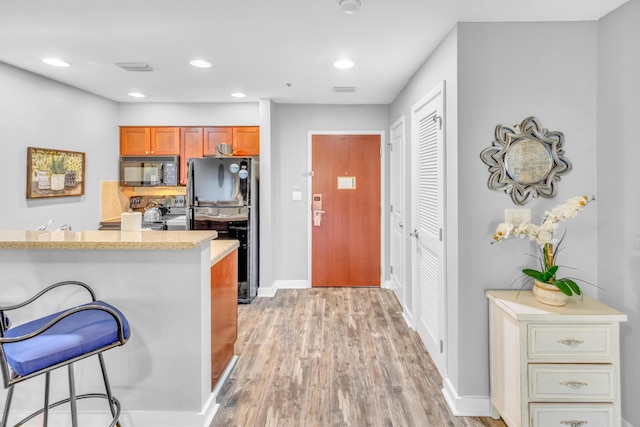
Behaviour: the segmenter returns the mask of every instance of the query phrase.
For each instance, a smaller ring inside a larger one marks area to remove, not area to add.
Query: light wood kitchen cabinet
[[[143,155],[147,154],[150,148],[150,128],[146,127],[120,127],[120,156],[135,155]]]
[[[620,427],[621,421],[619,323],[627,320],[626,315],[589,297],[571,298],[565,307],[552,307],[537,302],[530,291],[486,291],[490,302],[489,309],[491,410],[493,419],[501,417],[509,427],[595,426],[602,427]]]
[[[187,162],[189,158],[203,158],[203,128],[197,127],[190,127],[188,128],[180,128],[180,185],[187,185]]]
[[[259,127],[255,126],[243,126],[239,127],[210,127],[204,128],[204,156],[217,156],[216,148],[218,144],[230,144],[233,150],[233,156],[255,156],[259,155]]]
[[[260,142],[259,127],[255,126],[249,126],[245,127],[233,127],[233,146],[234,156],[255,156],[259,155],[260,149]]]
[[[238,285],[238,250],[235,249],[220,261],[211,267],[211,386],[213,390],[229,362],[234,356],[235,343],[237,339]]]
[[[207,127],[203,129],[204,133],[204,140],[203,151],[205,156],[216,156],[217,154],[216,148],[218,144],[228,144],[233,146],[233,127]]]
[[[120,127],[120,155],[123,156],[139,155],[144,156],[155,156],[180,155],[180,132],[178,127],[135,127]]]

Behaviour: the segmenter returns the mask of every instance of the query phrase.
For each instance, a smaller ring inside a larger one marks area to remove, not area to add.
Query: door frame
[[[395,259],[394,255],[394,243],[393,236],[395,224],[394,214],[390,208],[393,202],[392,197],[394,186],[394,180],[399,180],[402,197],[402,206],[404,223],[408,230],[411,217],[410,212],[407,208],[406,186],[407,156],[406,120],[404,115],[403,115],[390,125],[389,140],[387,146],[389,152],[389,175],[388,179],[389,185],[389,208],[387,212],[389,216],[389,286],[395,293],[403,309],[403,316],[408,325],[412,325],[411,319],[413,307],[410,307],[407,298],[407,283],[408,285],[406,256],[407,250],[407,236],[404,226],[403,228],[401,248],[403,248],[402,258],[404,262],[391,265]],[[392,265],[394,269],[401,269],[404,282],[400,284],[400,289],[393,287],[393,279],[391,269]],[[394,130],[400,129],[402,150],[400,153],[392,151],[394,142]],[[394,169],[394,163],[397,156],[399,156],[402,164],[406,167],[398,171]],[[394,203],[394,212],[397,208]]]
[[[381,257],[380,288],[387,288],[389,283],[384,280],[387,274],[386,261],[386,243],[385,228],[388,227],[388,211],[383,207],[387,206],[386,191],[385,192],[386,171],[384,167],[386,163],[386,152],[385,131],[337,131],[308,131],[307,151],[308,155],[307,170],[307,198],[306,211],[307,230],[308,278],[307,280],[308,288],[312,288],[312,220],[311,216],[312,196],[312,140],[314,135],[380,135],[380,172],[381,187],[380,204],[381,216],[380,227],[381,225],[380,235],[381,239],[380,244]]]

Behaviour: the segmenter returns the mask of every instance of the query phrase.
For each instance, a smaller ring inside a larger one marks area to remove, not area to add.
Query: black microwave
[[[120,159],[120,186],[177,186],[179,177],[179,156],[122,156]]]

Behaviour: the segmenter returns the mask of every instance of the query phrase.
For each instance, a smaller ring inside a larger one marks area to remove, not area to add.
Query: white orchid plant
[[[539,281],[555,285],[561,291],[568,296],[582,294],[580,286],[571,278],[555,278],[558,267],[555,263],[553,245],[557,246],[563,241],[552,238],[559,222],[574,217],[589,203],[596,197],[579,196],[568,199],[565,203],[555,207],[550,211],[545,211],[545,216],[541,225],[536,225],[529,222],[524,222],[516,225],[505,223],[500,223],[493,237],[495,243],[514,237],[523,238],[527,236],[540,246],[541,254],[540,260],[541,270],[523,269],[524,274]]]

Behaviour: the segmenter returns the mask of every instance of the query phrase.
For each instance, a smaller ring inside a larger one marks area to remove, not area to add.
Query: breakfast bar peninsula
[[[237,332],[237,282],[227,279],[237,277],[237,240],[216,240],[216,231],[53,231],[0,231],[0,303],[9,304],[24,301],[50,284],[67,280],[83,281],[93,288],[98,298],[116,306],[125,314],[131,326],[131,338],[125,346],[104,354],[114,395],[122,404],[121,424],[139,427],[209,426],[217,409],[215,383],[220,384],[235,362],[233,350]],[[16,385],[10,419],[18,420],[42,405],[44,378]],[[103,391],[97,362],[90,358],[75,363],[77,392]],[[107,425],[109,420],[107,404],[89,399],[78,403],[80,425]],[[69,307],[76,295],[60,294],[44,300],[33,315],[43,315]],[[53,371],[51,384],[53,397],[69,395],[64,371]],[[69,425],[69,408],[62,404],[50,414],[50,425]],[[5,400],[6,390],[0,388],[0,402]],[[15,326],[25,319],[11,318]]]

